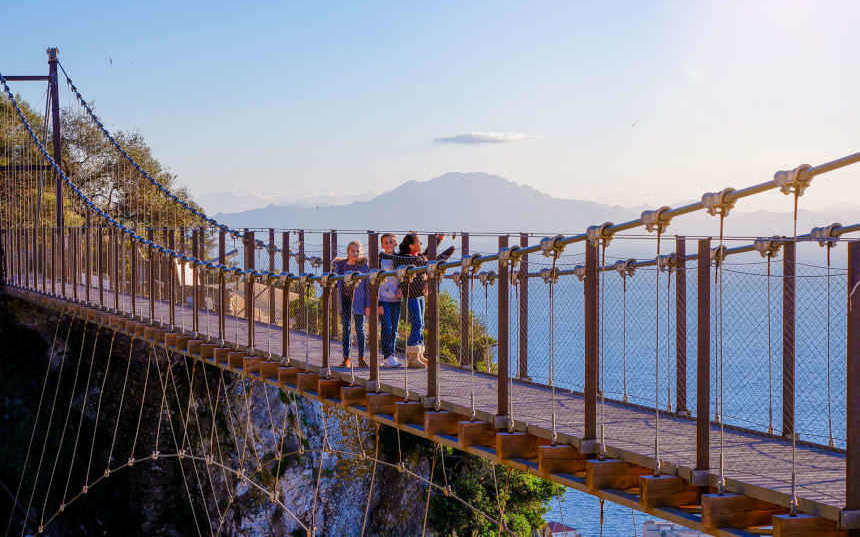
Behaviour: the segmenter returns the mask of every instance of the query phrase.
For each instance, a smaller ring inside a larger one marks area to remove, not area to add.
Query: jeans
[[[351,321],[354,320],[358,350],[358,356],[364,358],[365,347],[364,315],[352,313],[352,300],[343,300],[341,304],[342,308],[341,310],[343,355],[345,359],[350,356],[351,335]]]
[[[407,302],[410,325],[410,330],[407,345],[411,346],[424,344],[423,328],[424,318],[424,309],[425,301],[423,296],[415,298],[410,298]]]
[[[386,357],[394,354],[397,336],[398,327],[401,310],[401,302],[391,302],[381,301],[380,303],[383,308],[382,327],[382,341],[381,343],[383,356]]]

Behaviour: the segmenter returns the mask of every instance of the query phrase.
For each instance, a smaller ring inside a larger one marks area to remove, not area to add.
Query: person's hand
[[[364,315],[369,317],[369,314],[370,310],[369,306],[364,308]]]
[[[383,314],[384,316],[384,310],[383,306],[379,306],[378,309],[378,315],[382,316]]]
[[[399,287],[396,294],[396,296],[399,300],[402,299],[403,295],[402,291]]]

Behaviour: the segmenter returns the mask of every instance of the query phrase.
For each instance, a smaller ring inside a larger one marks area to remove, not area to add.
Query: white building
[[[705,537],[706,534],[674,524],[666,522],[659,522],[650,520],[643,523],[642,537]]]

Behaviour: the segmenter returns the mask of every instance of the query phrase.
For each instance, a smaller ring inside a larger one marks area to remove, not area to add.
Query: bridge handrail
[[[315,275],[297,275],[287,272],[273,272],[231,267],[182,254],[139,235],[135,231],[119,222],[96,205],[82,191],[62,170],[50,155],[35,133],[21,110],[2,73],[0,73],[0,81],[18,116],[36,144],[38,149],[61,178],[83,202],[88,207],[120,231],[142,244],[181,261],[190,263],[208,270],[218,270],[243,279],[252,277],[269,279],[274,285],[276,279],[296,281],[302,279],[333,282],[344,279],[342,275],[327,274]],[[599,226],[601,232],[610,235],[641,226],[657,225],[666,226],[673,217],[694,212],[706,208],[704,201],[698,201],[676,208],[663,207],[654,211],[656,218],[650,223],[646,221],[646,210],[641,218],[615,225],[609,223]],[[808,184],[816,176],[860,161],[860,151],[813,167],[805,165],[795,168],[793,178],[797,184],[803,183]],[[551,248],[560,249],[567,245],[588,240],[591,234],[587,232],[569,236],[546,237],[540,244],[508,249],[510,256],[517,257],[546,249],[546,241],[550,241]],[[776,172],[774,179],[739,190],[726,189],[723,201],[732,205],[736,200],[785,186],[777,179],[782,175],[790,172]],[[497,261],[501,252],[468,257],[473,268],[488,262]],[[442,271],[463,265],[464,259],[435,263],[434,268]],[[359,279],[367,279],[372,273],[377,277],[387,277],[398,276],[396,271],[375,271],[359,275]],[[411,276],[428,272],[428,266],[417,266],[408,269],[407,274]]]

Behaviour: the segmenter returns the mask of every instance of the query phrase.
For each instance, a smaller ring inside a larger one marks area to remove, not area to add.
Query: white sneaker
[[[384,359],[383,366],[389,368],[393,368],[402,367],[402,363],[400,361],[395,355],[390,355]]]

